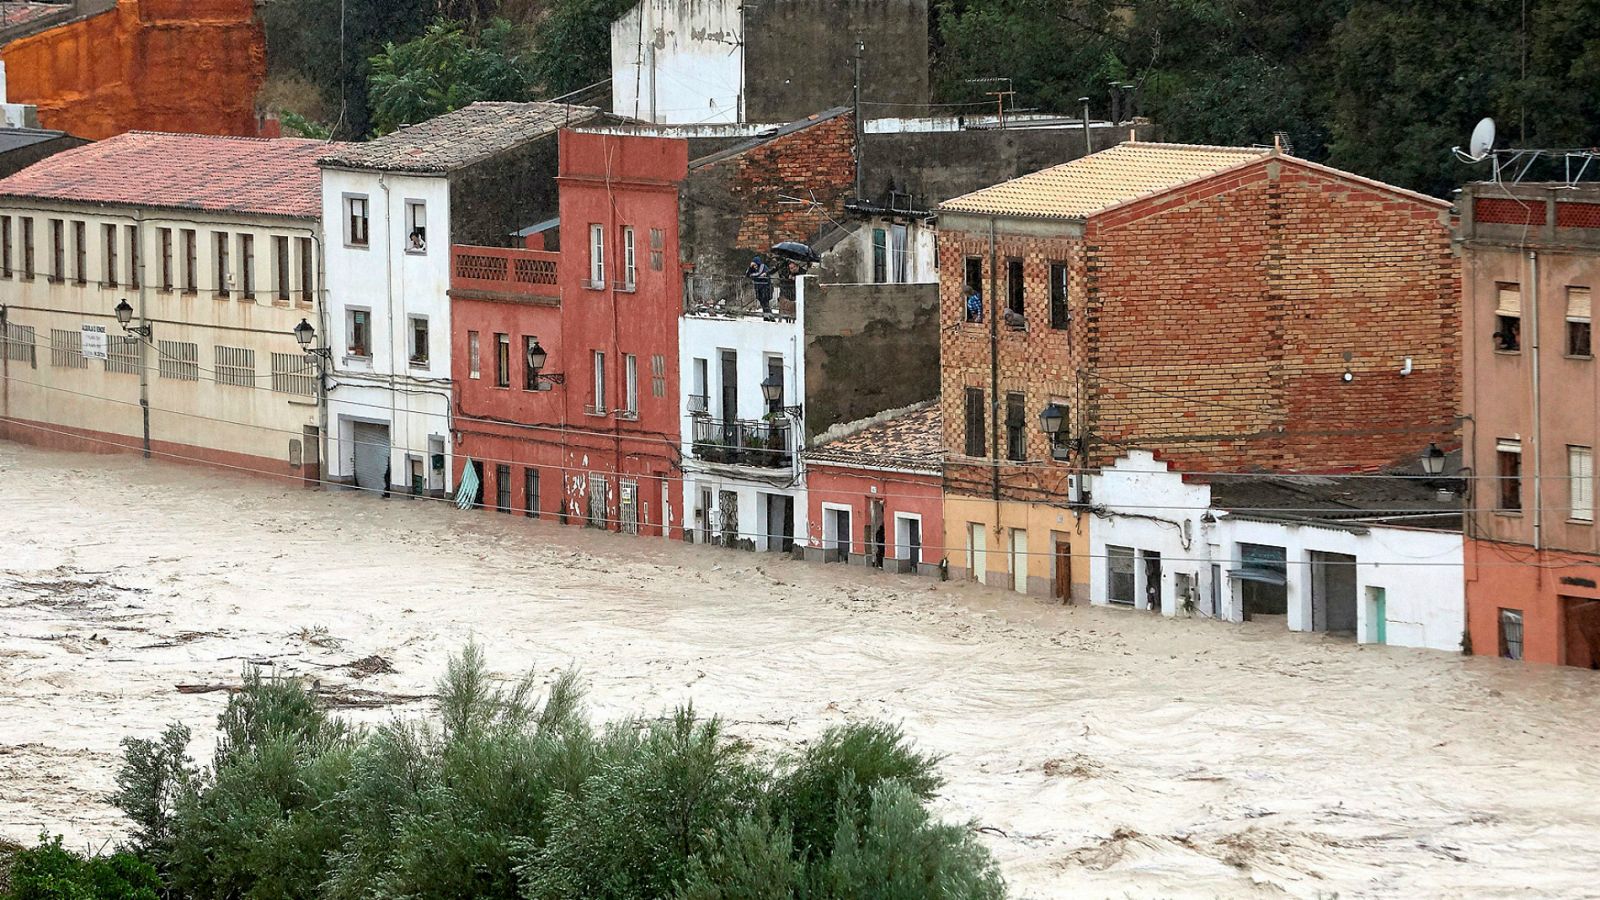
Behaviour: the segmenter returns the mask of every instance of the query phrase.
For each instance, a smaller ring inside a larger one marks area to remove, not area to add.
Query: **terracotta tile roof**
[[[52,15],[71,12],[73,8],[70,4],[59,2],[27,2],[27,0],[6,0],[0,3],[0,28],[22,25]]]
[[[1103,151],[969,193],[940,204],[941,211],[966,212],[1036,218],[1082,218],[1121,203],[1205,177],[1270,153],[1267,149],[1138,142],[1125,142]]]
[[[343,144],[337,151],[324,154],[320,162],[331,167],[427,173],[441,173],[461,168],[522,144],[554,133],[561,128],[581,124],[601,114],[597,108],[538,102],[479,102],[363,143]]]
[[[321,173],[315,161],[330,145],[323,141],[300,139],[264,139],[142,132],[130,132],[54,155],[0,181],[0,196],[113,205],[248,213],[313,219],[321,216]]]
[[[891,418],[881,421],[866,420],[862,427],[844,426],[846,434],[805,452],[808,463],[859,466],[925,473],[939,473],[944,456],[941,410],[937,401],[930,401]]]

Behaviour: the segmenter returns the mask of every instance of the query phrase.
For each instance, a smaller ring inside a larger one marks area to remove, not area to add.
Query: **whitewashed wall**
[[[694,418],[689,411],[689,398],[700,391],[695,382],[695,359],[705,359],[707,366],[706,392],[710,417],[721,419],[721,350],[737,352],[737,419],[758,420],[767,414],[767,405],[759,385],[767,376],[769,357],[780,357],[784,360],[785,405],[802,404],[806,393],[803,347],[805,296],[810,277],[797,280],[795,321],[768,321],[756,316],[734,317],[693,314],[679,319],[680,393],[684,403],[680,422],[684,461],[684,503],[686,527],[695,527],[698,542],[701,520],[696,514],[699,510],[717,523],[719,491],[732,491],[738,494],[739,530],[756,543],[757,550],[766,550],[769,527],[765,503],[760,502],[761,494],[782,494],[794,498],[794,540],[802,544],[808,531],[803,470],[799,469],[799,452],[794,466],[783,470],[704,463],[693,456]],[[702,510],[701,488],[711,489],[713,509]],[[796,427],[797,440],[804,430]]]
[[[441,442],[447,461],[440,481],[430,472],[430,488],[450,490],[450,307],[449,303],[450,251],[449,189],[446,177],[323,169],[323,203],[327,234],[328,315],[317,331],[333,350],[334,386],[329,398],[330,474],[338,478],[352,477],[352,430],[355,422],[386,424],[390,427],[392,484],[406,484],[409,459],[423,458]],[[349,244],[344,199],[348,195],[366,196],[369,204],[369,243],[364,249]],[[355,306],[371,313],[371,359],[348,355],[347,312]],[[406,201],[423,201],[427,209],[427,244],[424,252],[407,252]],[[424,367],[409,364],[408,321],[412,315],[429,318],[429,360]]]
[[[1356,639],[1363,644],[1375,640],[1376,628],[1372,619],[1371,588],[1383,588],[1386,599],[1386,644],[1458,652],[1465,624],[1462,535],[1456,532],[1366,524],[1357,529],[1266,521],[1236,516],[1212,508],[1208,486],[1188,483],[1145,451],[1133,451],[1092,479],[1093,500],[1097,511],[1091,527],[1091,603],[1108,604],[1109,565],[1108,545],[1161,554],[1160,610],[1164,615],[1177,615],[1181,608],[1175,589],[1178,574],[1191,574],[1198,589],[1197,615],[1210,616],[1213,596],[1217,599],[1219,619],[1243,621],[1242,603],[1236,582],[1228,578],[1228,571],[1240,567],[1240,543],[1284,547],[1287,566],[1287,628],[1299,631],[1310,629],[1312,553],[1339,553],[1356,557]],[[1135,606],[1145,608],[1146,584],[1144,566],[1135,555]],[[1216,522],[1204,522],[1208,510]]]
[[[617,114],[663,124],[700,123],[731,123],[740,121],[743,68],[743,15],[740,0],[645,0],[611,24],[612,110]]]

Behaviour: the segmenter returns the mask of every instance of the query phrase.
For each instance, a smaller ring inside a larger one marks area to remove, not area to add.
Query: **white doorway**
[[[1013,590],[1018,593],[1027,593],[1028,581],[1028,553],[1027,530],[1013,528],[1010,532],[1010,563],[1012,586]]]
[[[824,562],[847,562],[851,543],[851,509],[847,507],[830,504],[823,504],[823,540]]]
[[[987,584],[986,539],[985,525],[979,523],[969,523],[968,530],[967,566],[969,577],[981,584]]]
[[[895,514],[895,541],[896,551],[895,556],[898,563],[898,572],[915,574],[919,569],[922,559],[922,551],[921,516],[917,514]]]

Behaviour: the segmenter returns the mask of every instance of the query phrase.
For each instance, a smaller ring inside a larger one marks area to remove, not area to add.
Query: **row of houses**
[[[1356,640],[1590,665],[1596,662],[1592,464],[1588,289],[1600,203],[1590,191],[1534,192],[1505,208],[1469,189],[1457,206],[1264,148],[1163,144],[1102,122],[1106,148],[1092,153],[1094,128],[1009,124],[988,139],[1054,141],[1061,163],[1011,175],[1014,158],[985,153],[945,198],[899,189],[931,182],[913,158],[864,197],[856,149],[864,131],[895,129],[939,147],[947,132],[924,122],[862,123],[842,108],[774,126],[646,124],[577,105],[481,103],[360,145],[133,133],[60,153],[0,181],[0,308],[5,328],[0,426],[8,438],[61,447],[124,450],[380,494],[456,500],[485,510],[635,534],[975,581],[1018,593],[1222,620],[1279,619],[1291,630],[1353,634]],[[744,270],[756,256],[776,270],[768,302]]]

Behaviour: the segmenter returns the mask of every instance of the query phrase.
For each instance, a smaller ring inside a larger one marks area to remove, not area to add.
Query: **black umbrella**
[[[810,247],[802,243],[793,241],[785,241],[775,244],[771,249],[772,254],[793,262],[804,264],[812,264],[819,263],[821,259]]]

